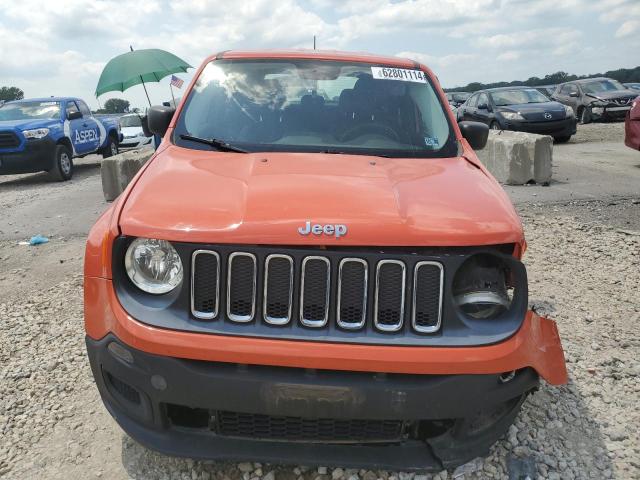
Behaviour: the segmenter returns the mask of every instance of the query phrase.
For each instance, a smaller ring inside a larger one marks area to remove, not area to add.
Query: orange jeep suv
[[[154,107],[149,114],[149,128],[164,138],[158,151],[89,232],[85,262],[85,316],[87,349],[94,377],[106,408],[127,433],[142,444],[166,454],[207,459],[241,460],[408,470],[436,470],[457,465],[483,454],[509,428],[527,396],[538,388],[540,376],[553,385],[567,382],[564,357],[555,323],[528,310],[527,274],[521,259],[526,246],[521,223],[503,189],[478,160],[472,148],[483,148],[488,132],[483,124],[455,121],[437,79],[428,68],[411,60],[362,54],[312,51],[228,51],[212,56],[202,63],[178,108]]]

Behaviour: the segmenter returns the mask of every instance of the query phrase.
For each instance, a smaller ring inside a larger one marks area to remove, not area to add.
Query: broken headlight
[[[508,282],[510,276],[508,267],[504,264],[500,258],[485,254],[471,256],[460,268],[456,274],[453,285],[454,295],[454,301],[458,308],[467,316],[477,320],[483,320],[495,318],[509,310],[512,296]]]
[[[180,257],[170,242],[164,240],[137,238],[129,245],[125,255],[125,269],[131,281],[140,289],[150,294],[163,294],[171,291],[181,284],[183,277],[183,267]]]

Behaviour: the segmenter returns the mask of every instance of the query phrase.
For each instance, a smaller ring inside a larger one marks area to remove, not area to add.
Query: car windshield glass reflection
[[[0,107],[0,121],[19,120],[42,119],[55,119],[60,117],[60,102],[48,101],[43,102],[27,102],[7,103]]]
[[[127,116],[121,117],[119,121],[122,128],[123,127],[141,127],[141,121],[140,117],[136,115],[131,115],[133,116]]]
[[[400,69],[369,64],[310,60],[222,60],[212,62],[205,67],[188,98],[176,126],[174,140],[178,145],[188,148],[204,148],[194,142],[185,141],[185,136],[220,140],[248,151],[284,151],[344,153],[404,157],[455,156],[455,140],[439,98],[426,75],[416,69]],[[383,77],[383,69],[394,77]]]
[[[536,89],[519,89],[517,90],[509,90],[494,92],[492,94],[493,101],[498,106],[502,106],[522,104],[550,102],[550,100]]]
[[[621,90],[627,89],[620,83],[614,80],[603,80],[601,81],[597,81],[585,83],[581,86],[586,93],[594,94],[603,92]]]

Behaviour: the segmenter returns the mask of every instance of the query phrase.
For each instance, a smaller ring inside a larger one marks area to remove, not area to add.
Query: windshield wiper
[[[180,134],[179,136],[181,139],[201,143],[213,147],[221,151],[225,151],[241,153],[249,153],[248,151],[235,146],[228,143],[222,140],[217,139],[213,138],[209,139],[197,137],[186,134]]]
[[[375,154],[368,152],[358,153],[360,152],[349,152],[333,149],[325,149],[320,152],[320,153],[331,154],[354,155],[359,155],[372,156],[386,158],[391,158],[390,156],[381,154]]]

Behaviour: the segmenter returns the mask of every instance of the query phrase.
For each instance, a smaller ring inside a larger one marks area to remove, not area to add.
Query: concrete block
[[[119,154],[102,160],[101,167],[101,177],[104,196],[106,201],[112,201],[123,192],[126,187],[140,169],[151,157],[154,153],[154,150],[150,148],[142,148],[144,149],[124,152]]]
[[[552,176],[552,161],[553,139],[549,136],[531,134],[522,132],[502,131],[490,130],[486,148],[476,152],[480,160],[500,183],[511,185],[522,185],[532,181],[539,183],[548,183]]]

